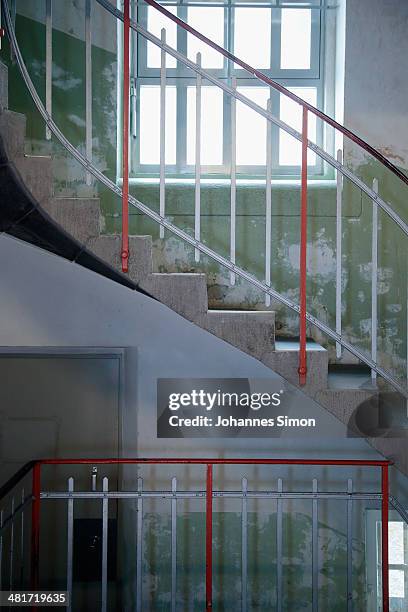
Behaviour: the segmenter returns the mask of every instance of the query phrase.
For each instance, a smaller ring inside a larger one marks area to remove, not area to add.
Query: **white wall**
[[[0,347],[125,347],[125,403],[123,416],[122,453],[126,456],[202,456],[379,458],[378,454],[364,440],[343,438],[345,428],[316,404],[316,410],[330,420],[338,437],[323,439],[223,439],[209,440],[193,439],[159,440],[155,437],[156,419],[156,378],[161,377],[243,377],[274,378],[275,374],[257,361],[190,323],[156,301],[118,285],[85,269],[4,235],[0,236]],[[303,468],[256,467],[251,471],[240,466],[233,469],[220,467],[217,471],[217,485],[232,488],[244,474],[253,486],[275,486],[278,475],[284,476],[285,488],[292,486],[297,490],[310,490],[312,477],[318,477],[321,490],[345,490],[347,477],[353,476],[356,490],[379,491],[379,469]],[[125,599],[130,602],[134,596],[135,529],[126,530],[126,526],[136,524],[136,508],[133,502],[124,509],[121,536],[126,543],[123,562],[126,569],[123,578],[127,585]],[[183,476],[188,487],[203,487],[204,467],[176,469],[165,467],[140,470],[150,487],[169,486],[170,476]],[[330,519],[334,521],[344,516],[344,506],[338,503]],[[125,476],[126,486],[134,482],[135,470]],[[193,505],[197,512],[202,509],[200,504]],[[305,397],[299,391],[299,402]],[[324,521],[326,516],[323,512],[320,518]]]
[[[3,235],[0,239],[0,259],[8,264],[1,268],[0,319],[0,346],[126,347],[125,404],[123,419],[123,454],[130,456],[138,453],[144,455],[233,455],[242,452],[256,456],[305,455],[316,453],[314,440],[245,440],[245,450],[239,447],[242,441],[225,439],[221,440],[179,439],[165,444],[156,438],[156,379],[177,377],[240,377],[277,378],[276,374],[252,358],[188,322],[160,303],[47,253]],[[322,444],[318,451],[321,456],[346,456],[363,457],[374,456],[375,452],[364,441],[339,437],[328,444]],[[334,435],[344,436],[344,428],[321,408],[320,414],[332,422]],[[299,392],[300,401],[306,397]]]
[[[407,120],[408,76],[407,60],[408,54],[408,3],[404,0],[347,0],[346,18],[345,71],[345,100],[344,117],[345,125],[360,135],[384,154],[396,165],[408,168],[408,124]]]

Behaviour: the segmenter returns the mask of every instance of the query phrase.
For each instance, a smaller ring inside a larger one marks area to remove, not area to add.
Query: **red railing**
[[[122,172],[123,176],[122,199],[122,246],[121,250],[122,272],[128,272],[129,248],[129,119],[130,97],[130,57],[129,53],[130,47],[130,0],[124,0],[124,16],[123,39],[123,114],[122,163],[123,167]]]
[[[306,295],[307,257],[307,167],[308,133],[307,127],[309,111],[327,124],[336,129],[371,155],[385,166],[408,186],[408,177],[378,151],[358,136],[315,107],[305,101],[278,83],[240,59],[207,37],[173,14],[154,0],[145,0],[146,4],[157,10],[186,31],[197,38],[247,72],[300,105],[303,110],[302,143],[301,188],[300,260],[299,299],[299,334],[300,338],[299,351],[299,364],[298,368],[299,384],[303,386],[306,382],[307,368],[306,333],[307,299]],[[129,0],[125,0],[124,26],[125,30],[129,27],[127,15],[128,11],[127,5]],[[125,173],[124,175],[123,200],[125,205],[125,190],[128,194],[128,176],[126,180],[126,191],[125,187]],[[123,231],[128,233],[127,220],[127,208],[123,207],[123,217],[126,216],[126,226]],[[124,83],[128,77],[128,65],[124,65]],[[128,139],[128,133],[124,131],[124,141]],[[124,171],[128,173],[127,167]]]
[[[299,361],[299,385],[306,385],[307,367],[306,336],[307,292],[307,169],[308,147],[308,112],[307,108],[303,107],[302,120],[302,147],[301,170],[301,204],[300,227],[300,309],[299,314],[300,318]]]
[[[213,605],[212,585],[213,581],[213,547],[212,543],[213,513],[213,465],[278,465],[323,466],[375,467],[381,468],[381,503],[382,525],[381,535],[382,551],[382,612],[389,612],[389,575],[388,542],[389,490],[389,467],[393,463],[386,460],[311,459],[249,459],[243,458],[225,459],[183,458],[70,458],[66,459],[47,459],[31,462],[24,467],[0,489],[0,499],[4,498],[32,468],[32,499],[31,552],[31,589],[39,590],[40,530],[41,502],[41,470],[44,465],[161,465],[201,465],[206,468],[206,532],[205,537],[206,571],[205,581],[206,597],[206,611],[211,612]]]
[[[408,176],[373,147],[357,135],[341,124],[336,121],[328,115],[321,111],[260,71],[254,68],[231,53],[204,35],[176,16],[171,13],[164,7],[154,0],[145,0],[145,3],[151,6],[163,14],[182,28],[197,38],[217,51],[243,69],[268,85],[299,104],[329,125],[339,131],[345,136],[354,142],[370,154],[408,185]]]

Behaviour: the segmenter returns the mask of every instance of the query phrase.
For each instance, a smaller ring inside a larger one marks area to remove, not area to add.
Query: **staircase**
[[[158,273],[153,270],[152,257],[152,240],[150,236],[130,236],[129,277],[143,289],[188,320],[255,358],[297,386],[299,382],[298,370],[300,345],[297,339],[278,339],[275,333],[275,314],[272,310],[248,311],[208,310],[208,304],[206,275],[195,273]],[[1,100],[0,131],[10,156],[32,194],[55,221],[95,254],[117,270],[122,270],[121,249],[122,237],[118,235],[105,235],[101,233],[99,200],[95,198],[80,198],[56,197],[53,191],[53,157],[26,155],[24,151],[25,133],[25,117],[8,110],[7,95],[7,69],[0,64],[1,88]],[[358,366],[340,370],[329,368],[328,352],[315,342],[309,340],[306,344],[307,360],[307,379],[301,390],[317,401],[344,423],[348,423],[356,410],[363,402],[370,402],[375,410],[378,406],[379,392],[377,386],[372,385],[370,372]],[[400,467],[408,473],[408,459],[403,451],[404,441],[372,439],[372,445],[390,458],[397,456]]]
[[[130,236],[130,246],[129,277],[150,294],[185,318],[260,361],[293,384],[298,385],[298,363],[299,341],[275,339],[275,314],[272,310],[254,311],[208,310],[206,274],[197,273],[158,273],[153,271],[152,256],[152,240],[150,236]],[[121,271],[120,248],[122,238],[118,235],[105,235],[101,233],[99,200],[95,198],[79,198],[57,197],[53,194],[53,157],[25,155],[24,151],[25,135],[25,116],[7,110],[4,98],[0,118],[0,130],[10,157],[23,178],[27,187],[48,214],[70,234],[108,264]],[[360,367],[356,367],[354,375],[352,365],[348,372],[329,372],[328,352],[313,340],[307,343],[308,369],[308,379],[303,391],[315,399],[344,422],[347,423],[354,410],[363,402],[376,397],[378,391],[370,383],[370,375],[362,376]],[[3,75],[7,69],[2,65]]]

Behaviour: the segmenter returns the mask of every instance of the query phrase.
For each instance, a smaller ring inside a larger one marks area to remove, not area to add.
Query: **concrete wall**
[[[399,165],[407,167],[405,111],[407,88],[402,64],[395,60],[395,48],[402,59],[406,56],[407,6],[399,1],[346,0],[328,12],[332,31],[337,28],[336,70],[330,81],[336,81],[335,114],[341,119]],[[343,326],[346,337],[364,350],[370,351],[371,307],[371,202],[346,181],[344,186],[343,263]],[[85,138],[84,119],[85,105],[84,72],[85,60],[82,25],[84,12],[75,5],[71,10],[55,6],[54,61],[54,110],[56,120],[71,141],[83,151]],[[406,261],[398,254],[407,244],[394,226],[380,213],[381,228],[379,267],[379,362],[400,376],[405,377],[406,313],[405,290],[398,279],[407,277]],[[310,311],[330,326],[335,326],[335,262],[336,252],[335,195],[333,183],[321,188],[310,184],[309,221],[308,303]],[[116,29],[111,19],[100,15],[101,9],[96,7],[93,58],[94,155],[98,166],[114,179],[116,171],[116,57],[115,52]],[[167,234],[164,241],[158,240],[158,228],[135,213],[131,217],[131,231],[153,235],[154,265],[157,271],[204,270],[208,272],[209,302],[212,308],[263,308],[263,296],[247,284],[239,281],[232,289],[225,271],[207,261],[197,268],[191,249]],[[274,287],[296,301],[298,297],[299,251],[299,184],[274,186],[272,234],[272,277]],[[265,210],[263,186],[239,186],[237,209],[237,263],[264,279]],[[84,171],[53,142],[56,196],[93,194],[101,197],[105,232],[120,232],[120,200],[98,186],[86,187]],[[202,231],[207,244],[223,254],[229,253],[229,187],[203,186],[203,208]],[[29,69],[40,92],[44,92],[44,28],[32,2],[17,17],[18,34]],[[381,195],[392,204],[403,217],[407,217],[405,189],[374,161],[359,154],[346,142],[346,161],[360,177],[370,185],[374,177],[379,179]],[[44,128],[29,100],[14,65],[10,71],[10,108],[28,113],[28,153],[50,152],[44,141]],[[178,186],[167,188],[168,215],[180,228],[192,230],[194,201],[193,186]],[[277,311],[277,334],[288,335],[298,334],[298,318],[277,304],[272,305]],[[158,207],[158,187],[137,185],[132,192],[154,208]],[[313,329],[308,332],[327,346],[327,339]],[[99,28],[103,26],[110,35],[101,38]],[[8,58],[6,43],[1,56]]]
[[[163,377],[256,377],[273,379],[276,375],[258,362],[195,326],[160,304],[72,264],[3,235],[0,239],[0,258],[8,264],[2,267],[0,277],[0,347],[71,347],[88,347],[123,348],[125,352],[124,399],[121,448],[124,456],[262,456],[375,458],[379,455],[362,440],[344,438],[344,427],[326,414],[337,437],[315,440],[303,438],[237,440],[231,439],[178,439],[173,442],[156,439],[156,378]],[[146,608],[158,610],[165,609],[169,588],[168,507],[163,502],[145,503],[144,593]],[[303,501],[284,506],[285,543],[288,561],[287,569],[287,610],[304,609],[304,601],[310,601],[310,506]],[[344,605],[345,539],[344,509],[340,503],[322,504],[319,521],[321,532],[321,602],[324,610],[334,590],[338,597],[338,611]],[[202,537],[203,509],[200,501],[179,506],[180,579],[180,600],[188,606],[201,605],[203,593]],[[274,508],[259,502],[249,508],[251,596],[263,606],[274,599],[273,568],[273,549],[266,544],[274,539]],[[374,491],[379,487],[379,471],[312,469],[245,468],[245,473],[253,487],[273,487],[278,475],[284,478],[286,490],[309,490],[312,476],[318,477],[322,489],[336,490],[345,488],[347,477],[353,476],[357,490]],[[216,597],[232,604],[239,590],[240,538],[231,532],[240,521],[236,503],[223,502],[216,506],[215,531],[216,551],[222,545],[224,553],[216,558],[217,576]],[[140,469],[147,487],[167,487],[171,476],[177,475],[185,486],[201,488],[203,484],[202,468],[163,468]],[[364,609],[364,514],[355,511],[355,588]],[[127,543],[122,584],[127,608],[134,596],[135,544],[133,540],[135,529],[121,531]],[[217,486],[238,487],[243,468],[221,468],[216,475]],[[136,508],[131,504],[119,508],[126,525],[135,526]],[[406,489],[405,480],[394,472],[393,486],[401,499]],[[124,472],[123,487],[135,486],[135,473]],[[335,568],[335,574],[326,575],[324,567]]]
[[[408,42],[406,34],[408,26],[408,4],[399,0],[347,0],[346,25],[345,88],[345,123],[353,130],[360,134],[398,166],[408,169],[408,128],[406,119],[408,91],[408,82],[406,76],[406,59],[408,51]]]

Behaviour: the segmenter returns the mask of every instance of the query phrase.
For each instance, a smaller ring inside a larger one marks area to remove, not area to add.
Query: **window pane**
[[[160,164],[160,86],[142,86],[140,90],[140,164]],[[166,128],[165,132],[166,140],[166,164],[176,164],[176,87],[172,86],[166,86]]]
[[[213,7],[209,8],[203,7],[190,7],[188,10],[188,24],[209,38],[214,42],[224,47],[224,9],[221,7]],[[197,53],[201,53],[202,66],[208,68],[222,68],[224,63],[224,58],[221,54],[202,42],[194,36],[189,34],[188,37],[188,58],[195,62]]]
[[[237,146],[237,165],[244,165],[249,166],[266,164],[266,119],[262,117],[253,110],[239,101],[237,101],[236,115],[237,121],[236,146]],[[239,87],[238,91],[255,102],[261,107],[266,108],[269,92],[268,88],[264,87]]]
[[[154,8],[148,6],[148,22],[147,27],[148,31],[156,36],[156,37],[161,38],[161,29],[166,28],[166,41],[168,45],[174,48],[177,48],[177,25]],[[147,66],[151,68],[160,68],[161,62],[161,52],[160,48],[152,43],[147,42]],[[176,59],[166,53],[166,66],[169,68],[176,68]],[[177,16],[177,7],[165,7],[170,12]]]
[[[404,523],[396,521],[389,522],[389,564],[404,564]]]
[[[235,10],[234,52],[238,58],[257,68],[270,68],[271,38],[271,10],[264,8],[252,8],[242,7]]]
[[[390,598],[405,598],[404,579],[404,570],[389,570],[389,594]]]
[[[279,164],[285,166],[301,166],[301,143],[286,132],[280,128],[279,133]],[[299,104],[291,100],[284,95],[280,93],[280,119],[299,132],[302,132],[302,110]],[[315,107],[317,103],[317,92],[316,88],[308,87],[294,87],[288,89]],[[316,143],[316,116],[309,112],[308,117],[308,139]],[[309,150],[308,153],[308,164],[313,166],[316,162],[316,154]]]
[[[281,26],[281,69],[310,69],[311,53],[311,9],[282,9]]]
[[[204,86],[201,91],[201,165],[221,165],[223,161],[223,91],[216,87]],[[196,128],[196,87],[187,87],[187,162],[190,166],[195,164]]]

